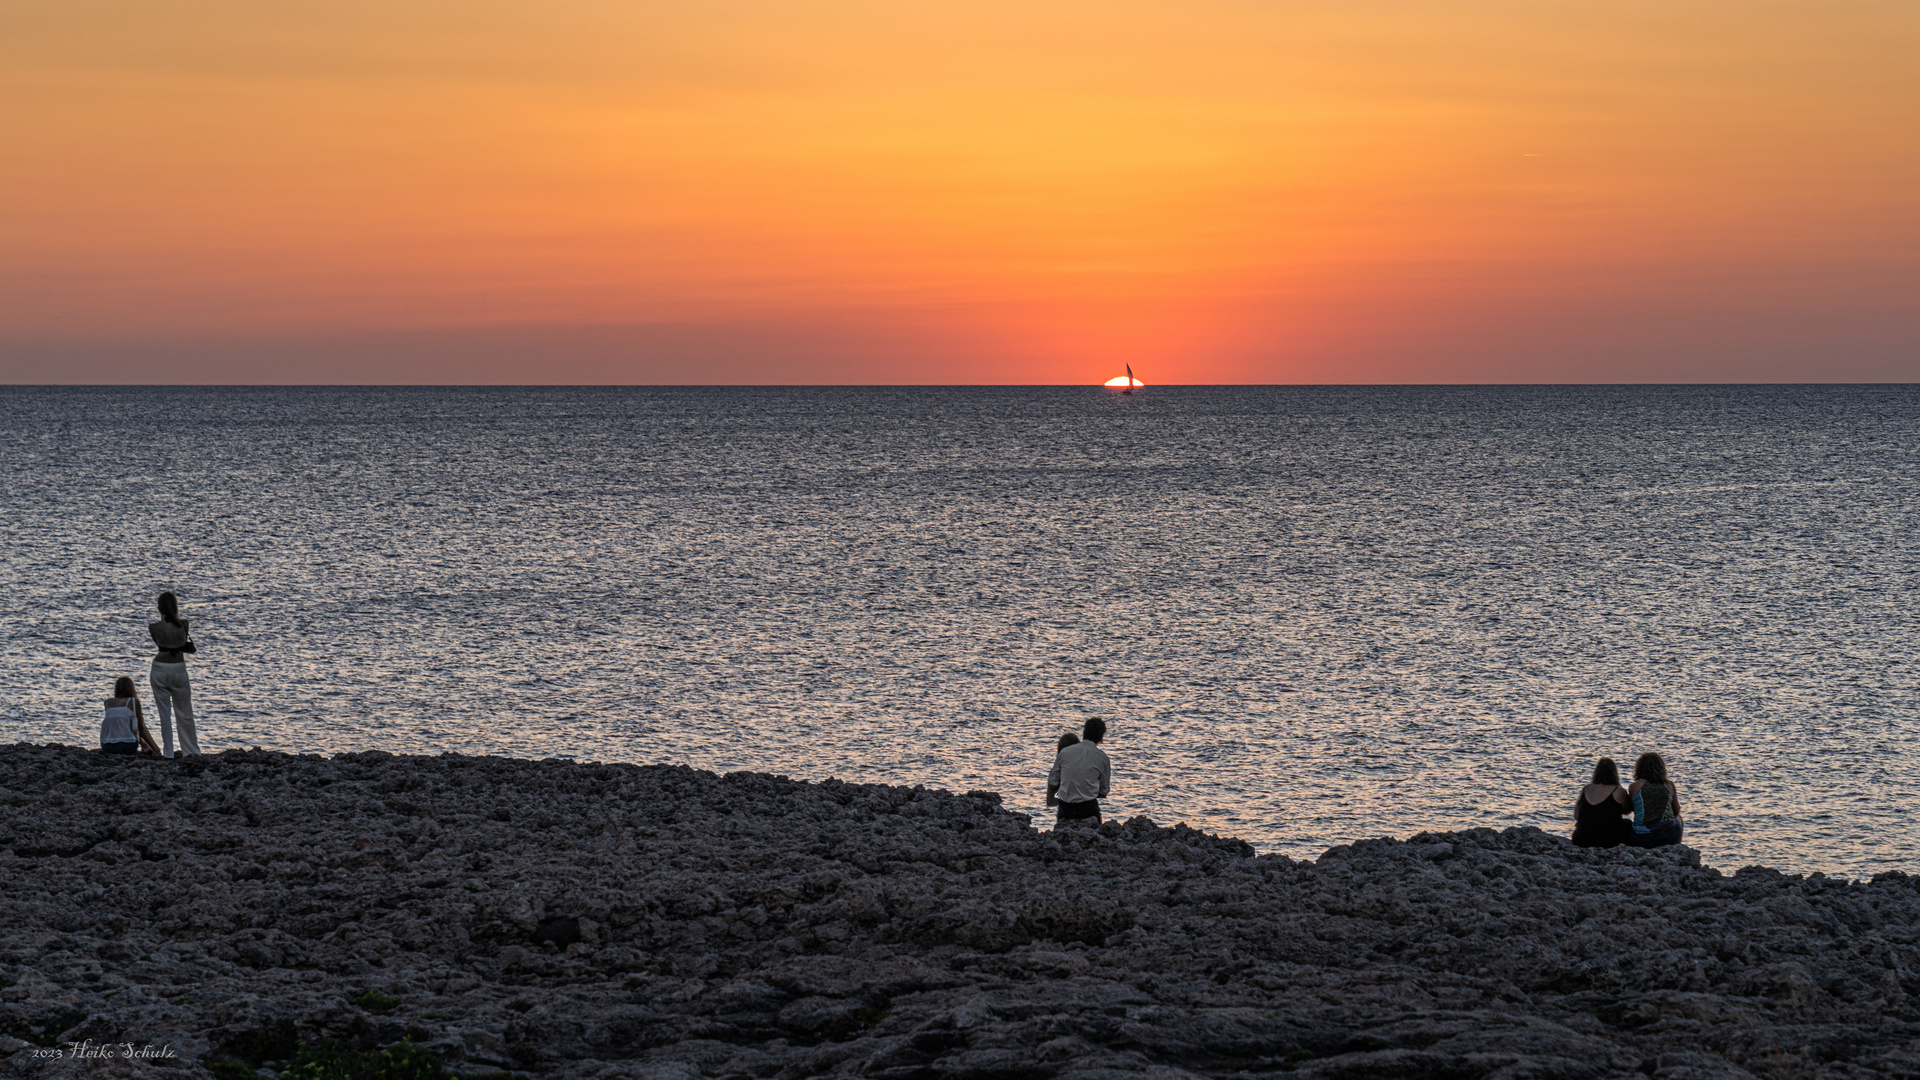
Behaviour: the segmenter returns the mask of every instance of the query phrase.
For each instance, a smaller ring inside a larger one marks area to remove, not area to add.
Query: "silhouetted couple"
[[[1602,757],[1597,763],[1590,783],[1584,787],[1576,804],[1573,843],[1582,847],[1610,847],[1622,845],[1650,848],[1681,843],[1684,831],[1677,788],[1668,777],[1666,764],[1658,753],[1642,754],[1635,763],[1635,781],[1629,786],[1621,786],[1618,768],[1611,758]]]
[[[1055,761],[1048,778],[1047,805],[1058,806],[1057,826],[1071,822],[1083,822],[1098,826],[1101,822],[1099,799],[1108,795],[1111,776],[1109,756],[1098,746],[1107,731],[1103,719],[1097,717],[1088,719],[1083,727],[1084,741],[1069,732],[1061,737]]]

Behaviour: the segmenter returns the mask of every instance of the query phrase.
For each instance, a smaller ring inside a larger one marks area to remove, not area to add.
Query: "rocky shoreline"
[[[1001,808],[998,797],[661,767],[373,753],[324,758],[233,751],[193,763],[111,758],[71,747],[0,748],[0,1069],[6,1076],[242,1076],[281,1068],[297,1046],[424,1049],[463,1077],[930,1077],[1565,1077],[1920,1076],[1920,879],[1889,873],[1869,882],[1704,868],[1691,850],[1592,852],[1534,829],[1485,830],[1338,846],[1313,863],[1253,854],[1247,844],[1138,820],[1052,834]]]

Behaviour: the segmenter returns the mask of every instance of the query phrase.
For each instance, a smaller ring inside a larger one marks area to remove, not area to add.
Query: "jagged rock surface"
[[[323,758],[231,751],[195,764],[114,758],[72,748],[16,746],[0,760],[0,1072],[21,1076],[197,1076],[245,1031],[288,1018],[304,1038],[425,1042],[465,1075],[501,1069],[532,1077],[1149,1077],[1665,1077],[1920,1075],[1920,880],[1893,874],[1865,883],[1755,869],[1724,877],[1688,850],[1585,852],[1535,829],[1487,830],[1340,846],[1313,863],[1253,854],[1245,844],[1139,820],[1047,834],[987,796],[651,767],[372,753]],[[48,1058],[35,1042],[171,1044],[172,1060]],[[399,1000],[378,1016],[354,1003],[369,991]]]

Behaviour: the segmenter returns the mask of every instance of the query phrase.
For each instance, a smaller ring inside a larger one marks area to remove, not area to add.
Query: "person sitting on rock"
[[[113,696],[106,699],[101,731],[101,749],[103,753],[159,756],[160,750],[144,722],[144,716],[132,678],[123,676],[116,680]]]
[[[1100,717],[1089,718],[1083,727],[1084,740],[1062,747],[1058,752],[1048,780],[1048,803],[1058,805],[1057,826],[1073,820],[1097,825],[1101,823],[1099,800],[1109,794],[1111,768],[1108,756],[1098,745],[1104,737],[1106,725]]]
[[[1606,848],[1626,843],[1633,834],[1627,816],[1631,810],[1630,796],[1621,783],[1616,763],[1610,758],[1602,756],[1596,764],[1590,783],[1584,787],[1576,802],[1574,831],[1571,839],[1576,846]]]
[[[1677,788],[1668,777],[1666,764],[1660,754],[1648,752],[1636,760],[1635,771],[1636,781],[1628,788],[1634,809],[1633,834],[1627,841],[1630,846],[1650,848],[1681,843],[1684,827],[1680,815],[1680,806]]]

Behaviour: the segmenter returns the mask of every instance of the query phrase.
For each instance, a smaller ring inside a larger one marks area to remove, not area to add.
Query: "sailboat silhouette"
[[[1127,384],[1121,393],[1130,395],[1133,391],[1134,379],[1130,364],[1126,364]]]

